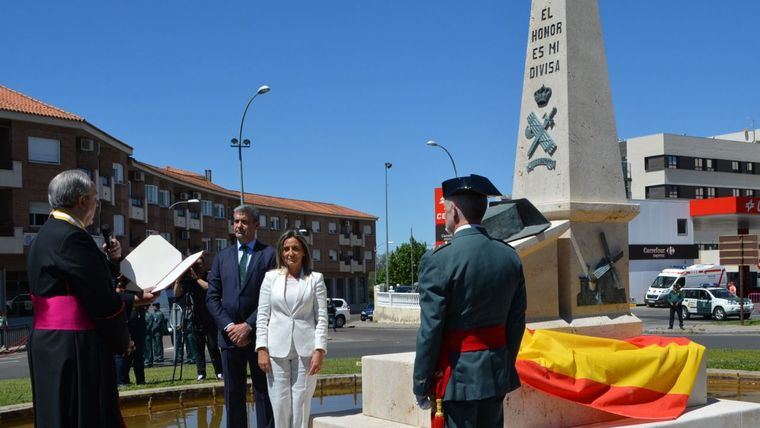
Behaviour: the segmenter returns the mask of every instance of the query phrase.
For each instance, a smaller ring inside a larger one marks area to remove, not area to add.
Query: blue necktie
[[[245,245],[241,245],[240,250],[244,252],[240,260],[239,269],[240,282],[241,286],[244,284],[247,272],[247,268],[249,257],[249,247]]]

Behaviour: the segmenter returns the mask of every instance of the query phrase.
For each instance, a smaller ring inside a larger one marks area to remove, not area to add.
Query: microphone
[[[105,241],[106,248],[107,250],[111,248],[111,229],[110,225],[106,224],[102,224],[100,230],[102,235]]]

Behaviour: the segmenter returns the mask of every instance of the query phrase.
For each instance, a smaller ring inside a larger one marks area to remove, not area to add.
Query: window
[[[190,211],[190,218],[193,219],[200,219],[200,212],[198,211]]]
[[[60,164],[60,140],[32,137],[28,137],[28,156],[30,162],[56,164]]]
[[[165,232],[164,232],[160,234],[166,241],[171,243],[172,241],[172,237],[171,233]]]
[[[181,205],[177,205],[179,206],[175,206],[174,211],[175,209],[175,214],[179,217],[185,217],[186,215],[186,208]]]
[[[714,164],[715,163],[713,159],[705,159],[705,170],[708,171],[715,171]]]
[[[112,174],[114,181],[115,184],[123,184],[124,182],[124,176],[123,167],[121,164],[117,163],[113,163],[112,166]]]
[[[283,221],[283,228],[286,230],[290,229],[289,228],[289,220],[288,218],[284,218]]]
[[[141,198],[137,197],[131,197],[130,200],[131,205],[137,207],[142,207],[143,205],[143,201]]]
[[[329,222],[331,223],[328,223],[328,232],[329,234],[333,234],[337,233],[337,224],[333,222]]]
[[[679,196],[679,190],[678,186],[673,186],[671,185],[666,187],[668,192],[667,197],[670,198],[678,198]]]
[[[206,200],[202,200],[201,203],[201,210],[204,216],[212,216],[213,214],[213,205],[211,201]]]
[[[746,165],[746,172],[750,174],[754,173],[754,164],[751,162],[747,162]]]
[[[146,199],[147,204],[158,204],[158,187],[154,185],[145,185],[145,189]]]
[[[43,225],[49,216],[51,210],[49,204],[46,202],[30,202],[29,208],[30,218],[29,222],[30,226],[34,227],[38,227]]]
[[[364,260],[369,261],[373,259],[373,252],[368,250],[366,252],[365,250],[365,255]]]
[[[296,229],[300,229],[302,226],[302,221],[300,220],[295,220],[294,223],[294,228]]]
[[[329,260],[332,261],[337,261],[338,257],[337,251],[335,250],[329,250]]]
[[[259,218],[259,226],[263,226],[266,227],[267,223],[267,219],[265,215],[260,215]]]
[[[124,216],[120,214],[115,214],[113,217],[113,236],[125,236],[125,227]]]
[[[158,195],[158,205],[161,207],[168,207],[170,204],[170,192],[166,190],[159,190]]]
[[[754,190],[752,189],[745,189],[745,196],[749,196],[750,197],[754,196]]]
[[[696,187],[698,188],[695,188],[695,199],[703,199],[704,197],[704,188],[700,187]]]
[[[714,198],[715,196],[715,188],[713,187],[708,187],[707,190],[707,198]]]
[[[318,249],[313,249],[312,252],[312,259],[315,261],[320,261],[321,259],[321,251]]]
[[[318,221],[312,221],[312,231],[316,233],[319,233],[321,230],[321,223]]]
[[[678,157],[673,155],[668,155],[667,157],[666,155],[667,168],[669,168],[673,169],[678,168]]]
[[[684,219],[680,218],[678,219],[677,220],[677,234],[680,236],[684,236],[688,234],[687,227],[687,219]]]
[[[732,195],[736,197],[740,196],[741,191],[739,190],[741,189],[732,189]]]
[[[220,251],[227,247],[229,243],[227,239],[216,239],[216,249],[218,253]]]
[[[270,226],[272,230],[280,230],[280,221],[279,217],[276,217],[274,216],[270,218]]]
[[[739,161],[731,161],[731,166],[732,172],[738,172],[739,170]]]
[[[106,187],[110,187],[110,178],[106,176],[100,176],[100,183],[101,185]]]
[[[211,239],[209,238],[202,238],[202,250],[208,253],[212,252],[212,248]]]
[[[155,230],[146,229],[145,233],[146,237],[153,235],[159,235],[159,232]]]
[[[700,170],[700,172],[703,168],[703,159],[701,158],[695,158],[694,161],[694,169],[696,170]]]
[[[214,214],[216,218],[225,218],[225,208],[223,204],[214,204]]]
[[[371,235],[372,233],[372,226],[370,225],[364,225],[363,228],[363,234],[367,235]]]

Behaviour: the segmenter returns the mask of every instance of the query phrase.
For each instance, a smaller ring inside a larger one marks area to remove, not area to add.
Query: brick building
[[[29,306],[13,306],[13,299],[28,294],[25,255],[38,230],[47,218],[50,208],[47,202],[47,186],[52,177],[63,170],[77,168],[86,171],[97,185],[100,205],[91,231],[96,234],[102,224],[109,224],[126,254],[150,234],[160,234],[185,254],[203,250],[209,253],[207,264],[218,251],[233,242],[232,211],[239,203],[239,193],[214,184],[210,169],[200,174],[168,166],[158,167],[134,159],[131,147],[90,124],[83,118],[0,85],[0,309],[11,301],[13,315],[29,315]],[[288,228],[305,229],[313,248],[315,269],[324,273],[330,296],[344,298],[354,305],[352,309],[357,310],[369,300],[368,277],[374,271],[375,227],[376,217],[334,204],[248,194],[245,201],[256,205],[262,212],[259,239],[274,245],[281,233]],[[186,203],[196,198],[199,203]]]

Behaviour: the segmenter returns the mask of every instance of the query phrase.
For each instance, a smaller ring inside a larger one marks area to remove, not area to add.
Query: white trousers
[[[308,428],[311,402],[316,387],[317,375],[308,376],[308,372],[310,365],[311,357],[300,357],[292,345],[289,355],[284,358],[270,358],[272,370],[267,375],[269,397],[272,405],[276,428]]]

